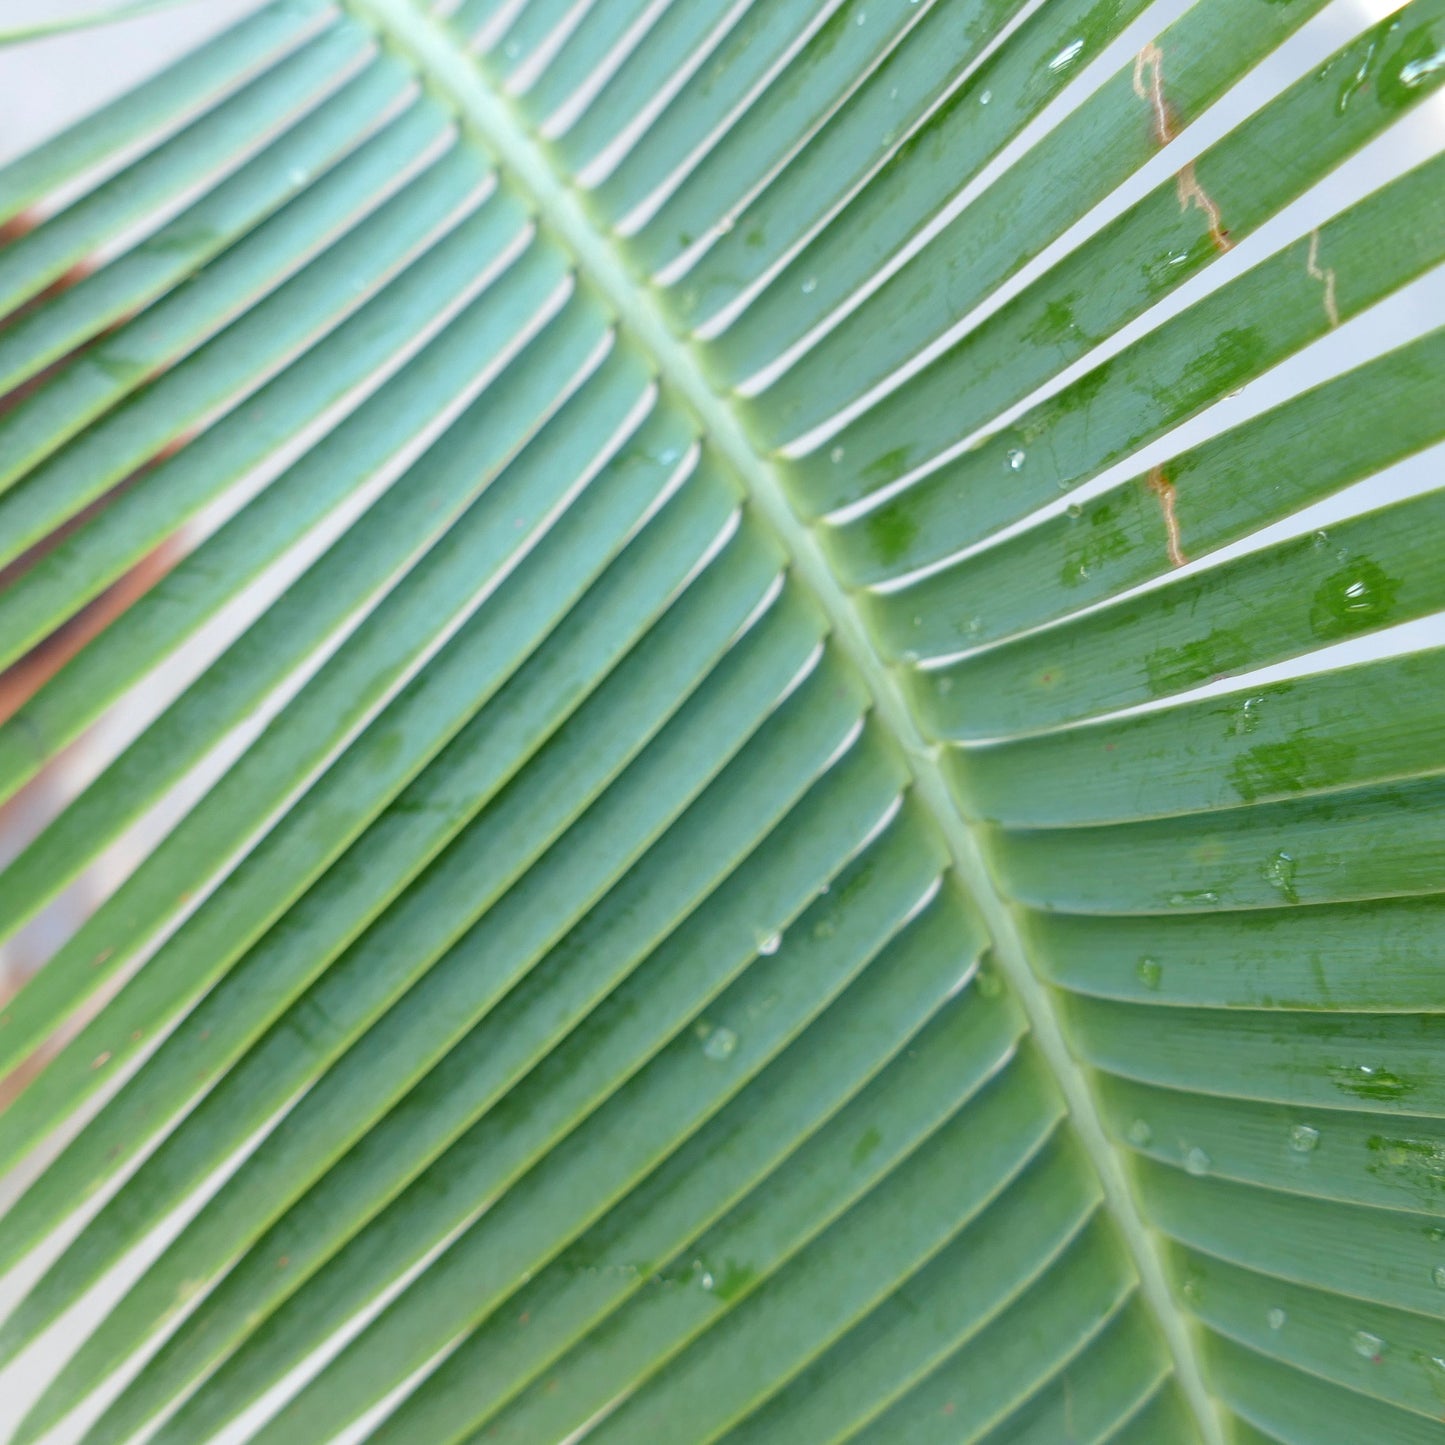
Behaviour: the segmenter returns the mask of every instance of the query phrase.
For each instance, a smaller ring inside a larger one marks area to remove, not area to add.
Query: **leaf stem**
[[[919,796],[928,806],[948,846],[958,874],[977,902],[992,935],[995,956],[1025,1009],[1036,1040],[1071,1111],[1073,1126],[1099,1177],[1104,1194],[1138,1272],[1141,1292],[1156,1316],[1180,1382],[1207,1445],[1225,1445],[1217,1409],[1205,1387],[1187,1322],[1170,1296],[1155,1238],[1140,1214],[1120,1160],[1105,1133],[1085,1073],[1069,1049],[1048,991],[1030,966],[1009,904],[990,876],[976,834],[954,805],[933,746],[920,732],[895,677],[877,654],[849,597],[831,573],[817,540],[791,509],[772,464],[755,450],[723,398],[713,391],[686,346],[669,329],[648,288],[631,274],[544,152],[444,26],[405,0],[344,0],[347,5],[410,56],[420,72],[447,99],[508,174],[517,192],[531,204],[539,220],[569,248],[580,270],[613,309],[621,324],[647,347],[665,383],[686,402],[743,483],[756,512],[770,524],[800,577],[825,611],[839,644],[868,687],[878,714],[899,743]]]

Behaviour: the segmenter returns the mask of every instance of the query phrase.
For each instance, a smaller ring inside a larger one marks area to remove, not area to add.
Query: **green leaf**
[[[19,1443],[59,1426],[92,1445],[187,1445],[235,1431],[277,1445],[362,1436],[384,1442],[957,1442],[1139,1445],[1445,1441],[1445,1083],[1442,1079],[1441,503],[1443,164],[1411,116],[1445,81],[1445,0],[1415,0],[1322,55],[1317,0],[1196,0],[1156,35],[1144,0],[614,0],[279,0],[0,173],[0,389],[0,659],[16,689],[0,726],[0,796],[17,813],[62,787],[0,868],[0,941],[51,925],[52,957],[0,1010],[0,1069],[14,1071],[0,1154],[17,1187],[0,1224],[0,1266],[31,1281],[0,1323],[0,1428]],[[50,676],[39,663],[123,590],[139,594]],[[112,869],[83,917],[69,900],[100,864]]]

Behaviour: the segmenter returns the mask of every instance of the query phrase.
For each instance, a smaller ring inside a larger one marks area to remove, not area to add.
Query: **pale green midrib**
[[[644,286],[639,286],[535,141],[444,27],[413,8],[412,0],[342,0],[409,54],[423,75],[449,99],[508,174],[517,192],[531,203],[540,221],[568,246],[580,269],[613,309],[623,327],[648,349],[666,383],[691,406],[714,444],[736,471],[756,511],[771,525],[799,576],[825,611],[838,643],[867,685],[877,713],[900,744],[917,793],[928,806],[949,847],[955,868],[979,905],[991,933],[996,958],[1009,977],[1025,1009],[1036,1041],[1068,1104],[1075,1129],[1098,1174],[1108,1204],[1135,1262],[1142,1293],[1159,1322],[1180,1383],[1208,1445],[1225,1445],[1217,1408],[1206,1390],[1186,1321],[1172,1302],[1153,1233],[1141,1218],[1118,1156],[1106,1136],[1086,1077],[1070,1052],[1048,993],[1029,965],[1008,903],[993,884],[973,829],[956,809],[933,749],[920,732],[892,673],[876,654],[852,602],[834,578],[813,535],[795,515],[769,462],[755,451],[727,404],[711,389],[690,354],[669,329]]]

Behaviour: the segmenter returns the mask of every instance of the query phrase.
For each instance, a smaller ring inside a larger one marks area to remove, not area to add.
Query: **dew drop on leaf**
[[[1267,860],[1263,867],[1263,873],[1266,881],[1290,903],[1298,903],[1299,896],[1294,883],[1296,868],[1296,862],[1288,852],[1280,850]]]
[[[1202,1148],[1195,1146],[1188,1150],[1184,1159],[1185,1168],[1189,1174],[1198,1177],[1208,1173],[1212,1162],[1209,1155]]]
[[[1438,1264],[1433,1268],[1431,1276],[1434,1285],[1440,1289],[1445,1290],[1445,1264]]]
[[[1143,985],[1150,990],[1157,990],[1160,986],[1162,978],[1162,966],[1155,960],[1147,957],[1141,959],[1138,964],[1136,970],[1137,975]]]
[[[1016,472],[1022,469],[1026,460],[1026,452],[1019,448],[1010,448],[1007,452],[1007,458],[1010,469]]]
[[[1152,1141],[1154,1135],[1151,1127],[1143,1118],[1135,1118],[1128,1127],[1127,1136],[1130,1142],[1140,1147],[1147,1147]]]
[[[1386,1347],[1383,1338],[1369,1331],[1359,1329],[1351,1337],[1352,1348],[1362,1357],[1376,1362],[1380,1360]]]
[[[738,1040],[736,1033],[727,1027],[719,1027],[712,1030],[704,1042],[703,1051],[705,1056],[712,1061],[721,1062],[730,1058],[737,1048]]]
[[[1400,70],[1399,79],[1405,86],[1413,88],[1433,74],[1445,68],[1445,48],[1430,56],[1408,62]]]
[[[1277,1331],[1282,1329],[1287,1319],[1285,1309],[1274,1307],[1267,1312],[1267,1321],[1271,1330]]]
[[[1312,1126],[1304,1124],[1296,1124],[1291,1128],[1289,1138],[1290,1148],[1297,1153],[1309,1153],[1315,1149],[1320,1139],[1320,1131]]]
[[[1084,47],[1084,40],[1076,39],[1057,54],[1048,63],[1048,70],[1053,73],[1058,73],[1070,67],[1078,58]]]
[[[774,931],[760,938],[757,947],[758,952],[765,956],[772,956],[778,952],[782,941],[781,933]]]
[[[1263,705],[1263,698],[1257,696],[1246,699],[1240,708],[1233,725],[1233,733],[1237,736],[1246,735],[1253,732],[1259,727],[1261,719],[1260,712]]]

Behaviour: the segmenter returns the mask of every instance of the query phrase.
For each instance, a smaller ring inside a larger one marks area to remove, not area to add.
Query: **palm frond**
[[[32,1278],[0,1329],[0,1361],[27,1384],[17,1443],[65,1422],[90,1445],[238,1438],[307,1445],[356,1429],[381,1442],[1088,1442],[1314,1445],[1445,1441],[1445,1090],[1441,1086],[1443,493],[1394,470],[1445,440],[1438,269],[1445,256],[1445,163],[1435,143],[1402,165],[1401,122],[1445,84],[1445,0],[1414,0],[1327,54],[1325,0],[755,0],[278,0],[0,173],[0,392],[0,668],[22,659],[166,543],[170,569],[0,725],[0,800],[18,796],[102,720],[131,719],[105,764],[0,873],[0,939],[31,925],[78,877],[123,856],[124,874],[0,1013],[0,1071],[41,1068],[0,1117],[0,1166],[25,1183],[0,1223],[0,1267]],[[1327,215],[1322,181],[1385,156],[1395,161]],[[1381,350],[1364,325],[1410,297],[1421,314]],[[31,1379],[40,1339],[64,1338],[63,1363]],[[1269,375],[1267,406],[1230,402]]]

